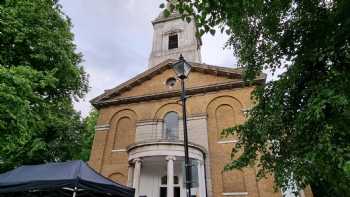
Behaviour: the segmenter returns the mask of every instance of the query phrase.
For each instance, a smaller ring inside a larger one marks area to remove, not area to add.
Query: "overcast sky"
[[[153,28],[151,22],[162,10],[158,7],[165,0],[59,0],[64,12],[71,18],[73,25],[73,31],[75,35],[75,42],[84,59],[83,65],[85,69],[90,76],[89,80],[90,90],[85,99],[75,104],[76,109],[82,112],[83,117],[87,115],[91,108],[89,100],[103,93],[103,90],[112,88],[138,74],[146,70],[148,65],[148,59],[151,51]],[[227,38],[225,35],[219,34],[214,37],[210,35],[203,36],[202,57],[202,61],[206,63],[221,66],[231,66],[235,65],[235,59],[231,51],[222,49]]]

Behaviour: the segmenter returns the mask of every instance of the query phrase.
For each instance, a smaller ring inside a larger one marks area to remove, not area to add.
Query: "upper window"
[[[173,139],[177,138],[178,134],[179,120],[178,114],[175,112],[169,112],[165,115],[164,120],[164,137],[170,139],[168,138]]]
[[[168,49],[173,49],[178,48],[178,35],[176,34],[172,34],[170,35],[169,36]]]

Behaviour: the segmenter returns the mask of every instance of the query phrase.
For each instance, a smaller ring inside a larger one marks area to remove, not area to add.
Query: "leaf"
[[[216,31],[214,29],[210,29],[210,33],[213,37],[215,35]]]
[[[210,27],[207,25],[204,25],[204,29],[206,33],[207,32],[210,30]]]
[[[186,17],[187,24],[188,23],[192,22],[191,21],[191,17]]]
[[[171,12],[167,9],[166,8],[163,12],[164,17],[169,17],[171,14]]]
[[[225,27],[221,27],[220,31],[222,34],[225,29]]]

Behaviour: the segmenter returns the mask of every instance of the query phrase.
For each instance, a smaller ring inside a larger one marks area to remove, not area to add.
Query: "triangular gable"
[[[128,90],[132,87],[138,85],[143,81],[151,79],[153,76],[167,69],[170,64],[174,62],[175,62],[175,60],[171,60],[169,59],[139,74],[125,82],[111,89],[105,90],[105,92],[90,101],[92,104],[97,103],[100,101],[105,100],[111,97],[111,96],[118,95],[120,92]]]
[[[109,99],[117,97],[127,91],[129,91],[136,86],[140,85],[158,75],[159,75],[167,70],[171,69],[170,65],[174,63],[178,60],[168,59],[158,65],[147,70],[141,73],[129,80],[119,85],[114,88],[107,90],[101,95],[90,101],[94,106],[98,106],[102,102],[109,100]],[[212,75],[218,77],[223,77],[231,79],[235,79],[241,81],[242,81],[242,69],[238,68],[238,69],[210,65],[198,63],[191,63],[193,72],[199,72],[208,75]]]

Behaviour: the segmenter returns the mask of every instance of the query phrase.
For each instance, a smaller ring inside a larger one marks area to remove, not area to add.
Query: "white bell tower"
[[[181,53],[187,61],[192,62],[201,62],[201,52],[200,54],[201,40],[195,36],[197,29],[193,20],[189,23],[183,20],[178,12],[173,12],[170,16],[166,17],[162,13],[154,20],[152,22],[154,30],[153,39],[152,51],[150,55],[149,62],[149,68],[153,67],[164,61],[168,59],[178,59]]]

